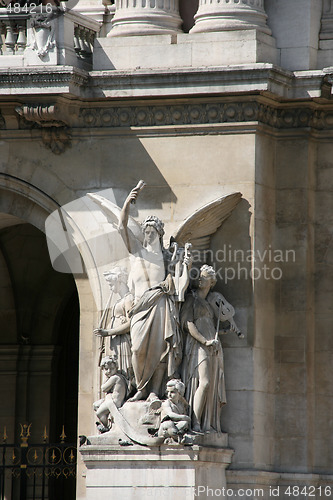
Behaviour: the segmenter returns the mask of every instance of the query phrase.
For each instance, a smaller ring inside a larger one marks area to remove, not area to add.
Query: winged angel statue
[[[241,193],[233,193],[219,198],[207,204],[186,219],[170,239],[169,245],[165,248],[163,242],[164,224],[157,216],[149,215],[140,225],[130,215],[130,208],[137,200],[140,192],[146,185],[141,181],[130,191],[121,210],[104,192],[88,194],[83,202],[85,210],[68,209],[65,216],[60,213],[47,224],[47,235],[54,234],[55,228],[61,225],[74,242],[71,247],[79,248],[102,315],[94,334],[102,338],[101,356],[106,355],[101,366],[106,366],[108,355],[114,364],[117,358],[118,372],[127,381],[126,394],[119,404],[119,394],[113,395],[110,391],[105,394],[110,414],[109,426],[104,424],[104,431],[110,431],[112,419],[119,423],[126,435],[136,442],[142,442],[128,430],[128,422],[120,417],[119,411],[127,405],[148,400],[150,411],[161,407],[167,381],[182,379],[184,396],[176,393],[173,389],[168,392],[167,420],[178,422],[185,416],[179,413],[176,400],[183,399],[192,425],[192,432],[220,431],[219,409],[225,401],[223,358],[221,345],[218,336],[220,321],[222,327],[240,333],[233,319],[234,309],[220,293],[210,291],[217,281],[214,270],[211,266],[203,265],[200,271],[199,285],[193,290],[189,287],[191,275],[191,247],[197,251],[209,250],[210,238],[230,215],[241,199]],[[48,246],[54,266],[60,253],[64,254],[65,241],[54,243],[54,236]],[[180,425],[167,425],[160,422],[164,429],[180,429]],[[110,337],[109,347],[104,347],[104,337]],[[93,222],[87,223],[87,210],[93,218]],[[107,237],[102,239],[103,231],[96,229],[102,226]],[[83,234],[88,225],[90,238]],[[181,386],[176,381],[171,387]],[[161,431],[156,435],[167,437]],[[77,266],[78,258],[76,254],[75,261]]]

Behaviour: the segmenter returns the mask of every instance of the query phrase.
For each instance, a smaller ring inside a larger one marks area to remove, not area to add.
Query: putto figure
[[[165,438],[165,442],[174,441],[182,444],[185,440],[184,436],[190,427],[191,419],[187,413],[188,404],[184,398],[185,386],[180,380],[175,379],[169,381],[167,384],[167,399],[162,403],[161,410],[161,424],[157,435]]]
[[[102,433],[109,431],[112,425],[112,411],[109,404],[110,399],[112,400],[117,408],[121,407],[125,399],[127,391],[127,382],[125,378],[118,370],[117,356],[109,356],[102,359],[101,364],[101,369],[104,371],[106,379],[100,389],[106,394],[104,398],[95,402],[93,406],[100,423],[97,423],[98,430]]]

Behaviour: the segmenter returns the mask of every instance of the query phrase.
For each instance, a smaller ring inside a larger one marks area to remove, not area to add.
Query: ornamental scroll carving
[[[16,108],[16,112],[25,120],[37,126],[42,129],[41,134],[44,145],[50,149],[55,154],[62,154],[67,148],[71,146],[71,136],[70,131],[64,118],[64,111],[54,104],[48,104],[46,105],[25,105]]]

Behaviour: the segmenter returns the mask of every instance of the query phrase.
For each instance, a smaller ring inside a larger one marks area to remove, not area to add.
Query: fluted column
[[[323,9],[321,23],[320,40],[332,40],[333,38],[333,1],[331,0],[324,0],[323,5]]]
[[[264,0],[199,0],[199,7],[195,17],[195,25],[190,32],[201,32],[224,31],[252,29],[256,29],[271,35],[271,31],[266,24],[267,16],[264,7]]]
[[[116,8],[115,15],[112,21],[112,28],[108,36],[126,36],[137,35],[160,34],[169,34],[181,32],[181,27],[182,21],[179,14],[179,0],[115,0]]]

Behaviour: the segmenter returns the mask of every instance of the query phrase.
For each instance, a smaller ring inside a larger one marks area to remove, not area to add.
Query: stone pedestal
[[[142,37],[138,36],[113,38],[99,38],[95,41],[94,54],[94,70],[100,71],[109,70],[130,70],[134,67],[144,69],[165,69],[169,74],[171,69],[198,68],[264,62],[275,64],[277,60],[274,40],[271,36],[256,30],[239,30],[234,32],[230,31],[213,33],[187,34]],[[185,90],[180,88],[181,93]]]
[[[140,35],[163,34],[169,34],[181,32],[181,27],[182,21],[179,14],[179,0],[116,0],[116,10],[115,15],[112,21],[113,26],[108,36],[123,36]]]
[[[195,25],[191,31],[193,33],[198,32],[221,31],[252,29],[256,29],[265,33],[272,34],[266,23],[267,17],[264,7],[264,0],[200,0],[198,10],[195,16]]]
[[[230,464],[233,450],[226,448],[203,447],[195,445],[191,447],[171,446],[165,445],[158,447],[96,445],[85,445],[80,448],[80,452],[87,470],[86,475],[87,500],[102,500],[114,498],[120,498],[128,500],[136,499],[161,498],[172,500],[195,500],[200,486],[201,498],[205,498],[204,493],[209,488],[213,490],[221,490],[226,487],[225,469]]]

